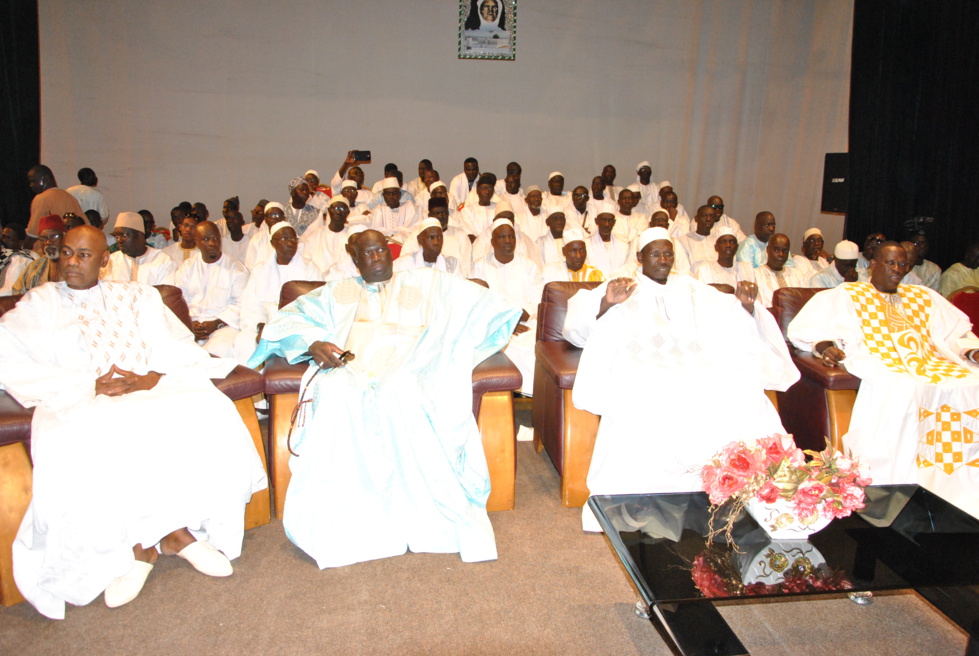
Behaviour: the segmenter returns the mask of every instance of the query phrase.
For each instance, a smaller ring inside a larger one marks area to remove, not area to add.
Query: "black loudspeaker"
[[[848,201],[848,153],[826,153],[825,158],[821,205],[821,213],[846,213]]]

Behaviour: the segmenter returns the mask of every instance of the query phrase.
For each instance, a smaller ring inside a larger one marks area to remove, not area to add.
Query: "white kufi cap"
[[[145,231],[145,225],[142,216],[134,212],[123,212],[117,215],[114,227],[128,228],[141,233]]]
[[[655,227],[653,228],[649,228],[640,234],[638,241],[637,250],[640,251],[647,245],[653,241],[660,240],[667,240],[672,243],[669,233],[665,228]]]
[[[834,258],[842,260],[854,260],[858,259],[859,253],[859,248],[857,244],[851,241],[845,240],[837,244],[834,250]]]

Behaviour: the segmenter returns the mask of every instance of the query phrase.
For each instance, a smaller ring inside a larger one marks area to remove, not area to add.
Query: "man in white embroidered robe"
[[[485,508],[489,492],[488,470],[479,432],[472,414],[471,368],[505,346],[521,311],[479,285],[426,268],[392,274],[392,257],[382,234],[372,230],[358,234],[351,245],[360,276],[326,284],[283,308],[266,327],[251,365],[278,353],[293,363],[312,359],[302,383],[304,401],[291,442],[291,481],[287,492],[283,524],[289,538],[325,568],[399,555],[406,552],[459,553],[465,563],[497,558],[494,533]]]
[[[877,484],[918,483],[979,518],[979,433],[979,345],[967,316],[926,286],[900,284],[909,267],[905,250],[894,242],[882,242],[870,261],[870,282],[843,283],[810,299],[789,326],[788,335],[795,347],[810,351],[828,366],[846,365],[847,370],[861,380],[848,431],[843,437],[843,446],[863,461]]]
[[[175,277],[175,285],[181,288],[193,322],[193,331],[199,343],[210,353],[219,357],[235,358],[235,341],[240,329],[240,308],[241,296],[248,281],[249,273],[239,261],[222,255],[220,233],[213,223],[205,220],[195,228],[198,252],[180,266]]]
[[[163,252],[147,245],[143,218],[138,213],[130,212],[119,213],[112,233],[119,247],[118,251],[110,255],[108,265],[99,273],[102,280],[126,281],[135,281],[150,285],[173,284],[176,266],[170,256]]]
[[[230,560],[240,555],[244,526],[244,508],[253,493],[267,487],[265,473],[250,436],[233,405],[209,380],[227,375],[236,363],[211,357],[194,343],[192,335],[164,304],[157,290],[136,282],[98,282],[99,268],[108,258],[104,233],[92,226],[80,226],[66,235],[61,257],[64,281],[38,286],[0,319],[0,382],[20,404],[35,408],[32,422],[33,498],[13,544],[14,575],[18,588],[42,615],[63,620],[66,603],[84,606],[104,591],[110,608],[127,603],[136,597],[158,556],[154,544],[165,554],[177,553],[197,566],[202,550],[205,561],[222,563],[225,569],[210,575],[231,574]]]
[[[686,275],[671,275],[674,248],[665,228],[651,228],[642,234],[637,245],[641,274],[635,280],[620,278],[604,283],[592,291],[580,291],[569,300],[564,336],[583,349],[573,391],[574,405],[602,417],[587,480],[591,494],[615,494],[692,491],[701,489],[699,469],[714,452],[730,441],[751,440],[783,430],[776,410],[764,394],[765,389],[785,390],[799,378],[772,314],[754,303],[756,288],[752,283],[741,282],[734,295],[724,294]],[[583,514],[584,530],[600,530],[587,506]]]

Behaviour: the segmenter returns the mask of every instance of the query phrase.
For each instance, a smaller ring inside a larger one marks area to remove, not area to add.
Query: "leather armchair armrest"
[[[582,349],[576,347],[565,341],[558,342],[537,342],[536,347],[537,360],[545,374],[553,379],[560,389],[573,389],[575,378],[581,355]]]
[[[799,370],[802,377],[827,390],[858,390],[860,385],[860,379],[847,371],[845,366],[835,367],[825,366],[820,359],[807,352],[793,350],[792,357],[793,361]]]

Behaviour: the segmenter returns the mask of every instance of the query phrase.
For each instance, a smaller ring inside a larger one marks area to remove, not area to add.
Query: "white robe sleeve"
[[[562,334],[563,338],[578,347],[584,347],[596,325],[598,312],[601,306],[601,301],[607,289],[608,280],[594,289],[590,290],[580,290],[568,300],[568,306]]]

